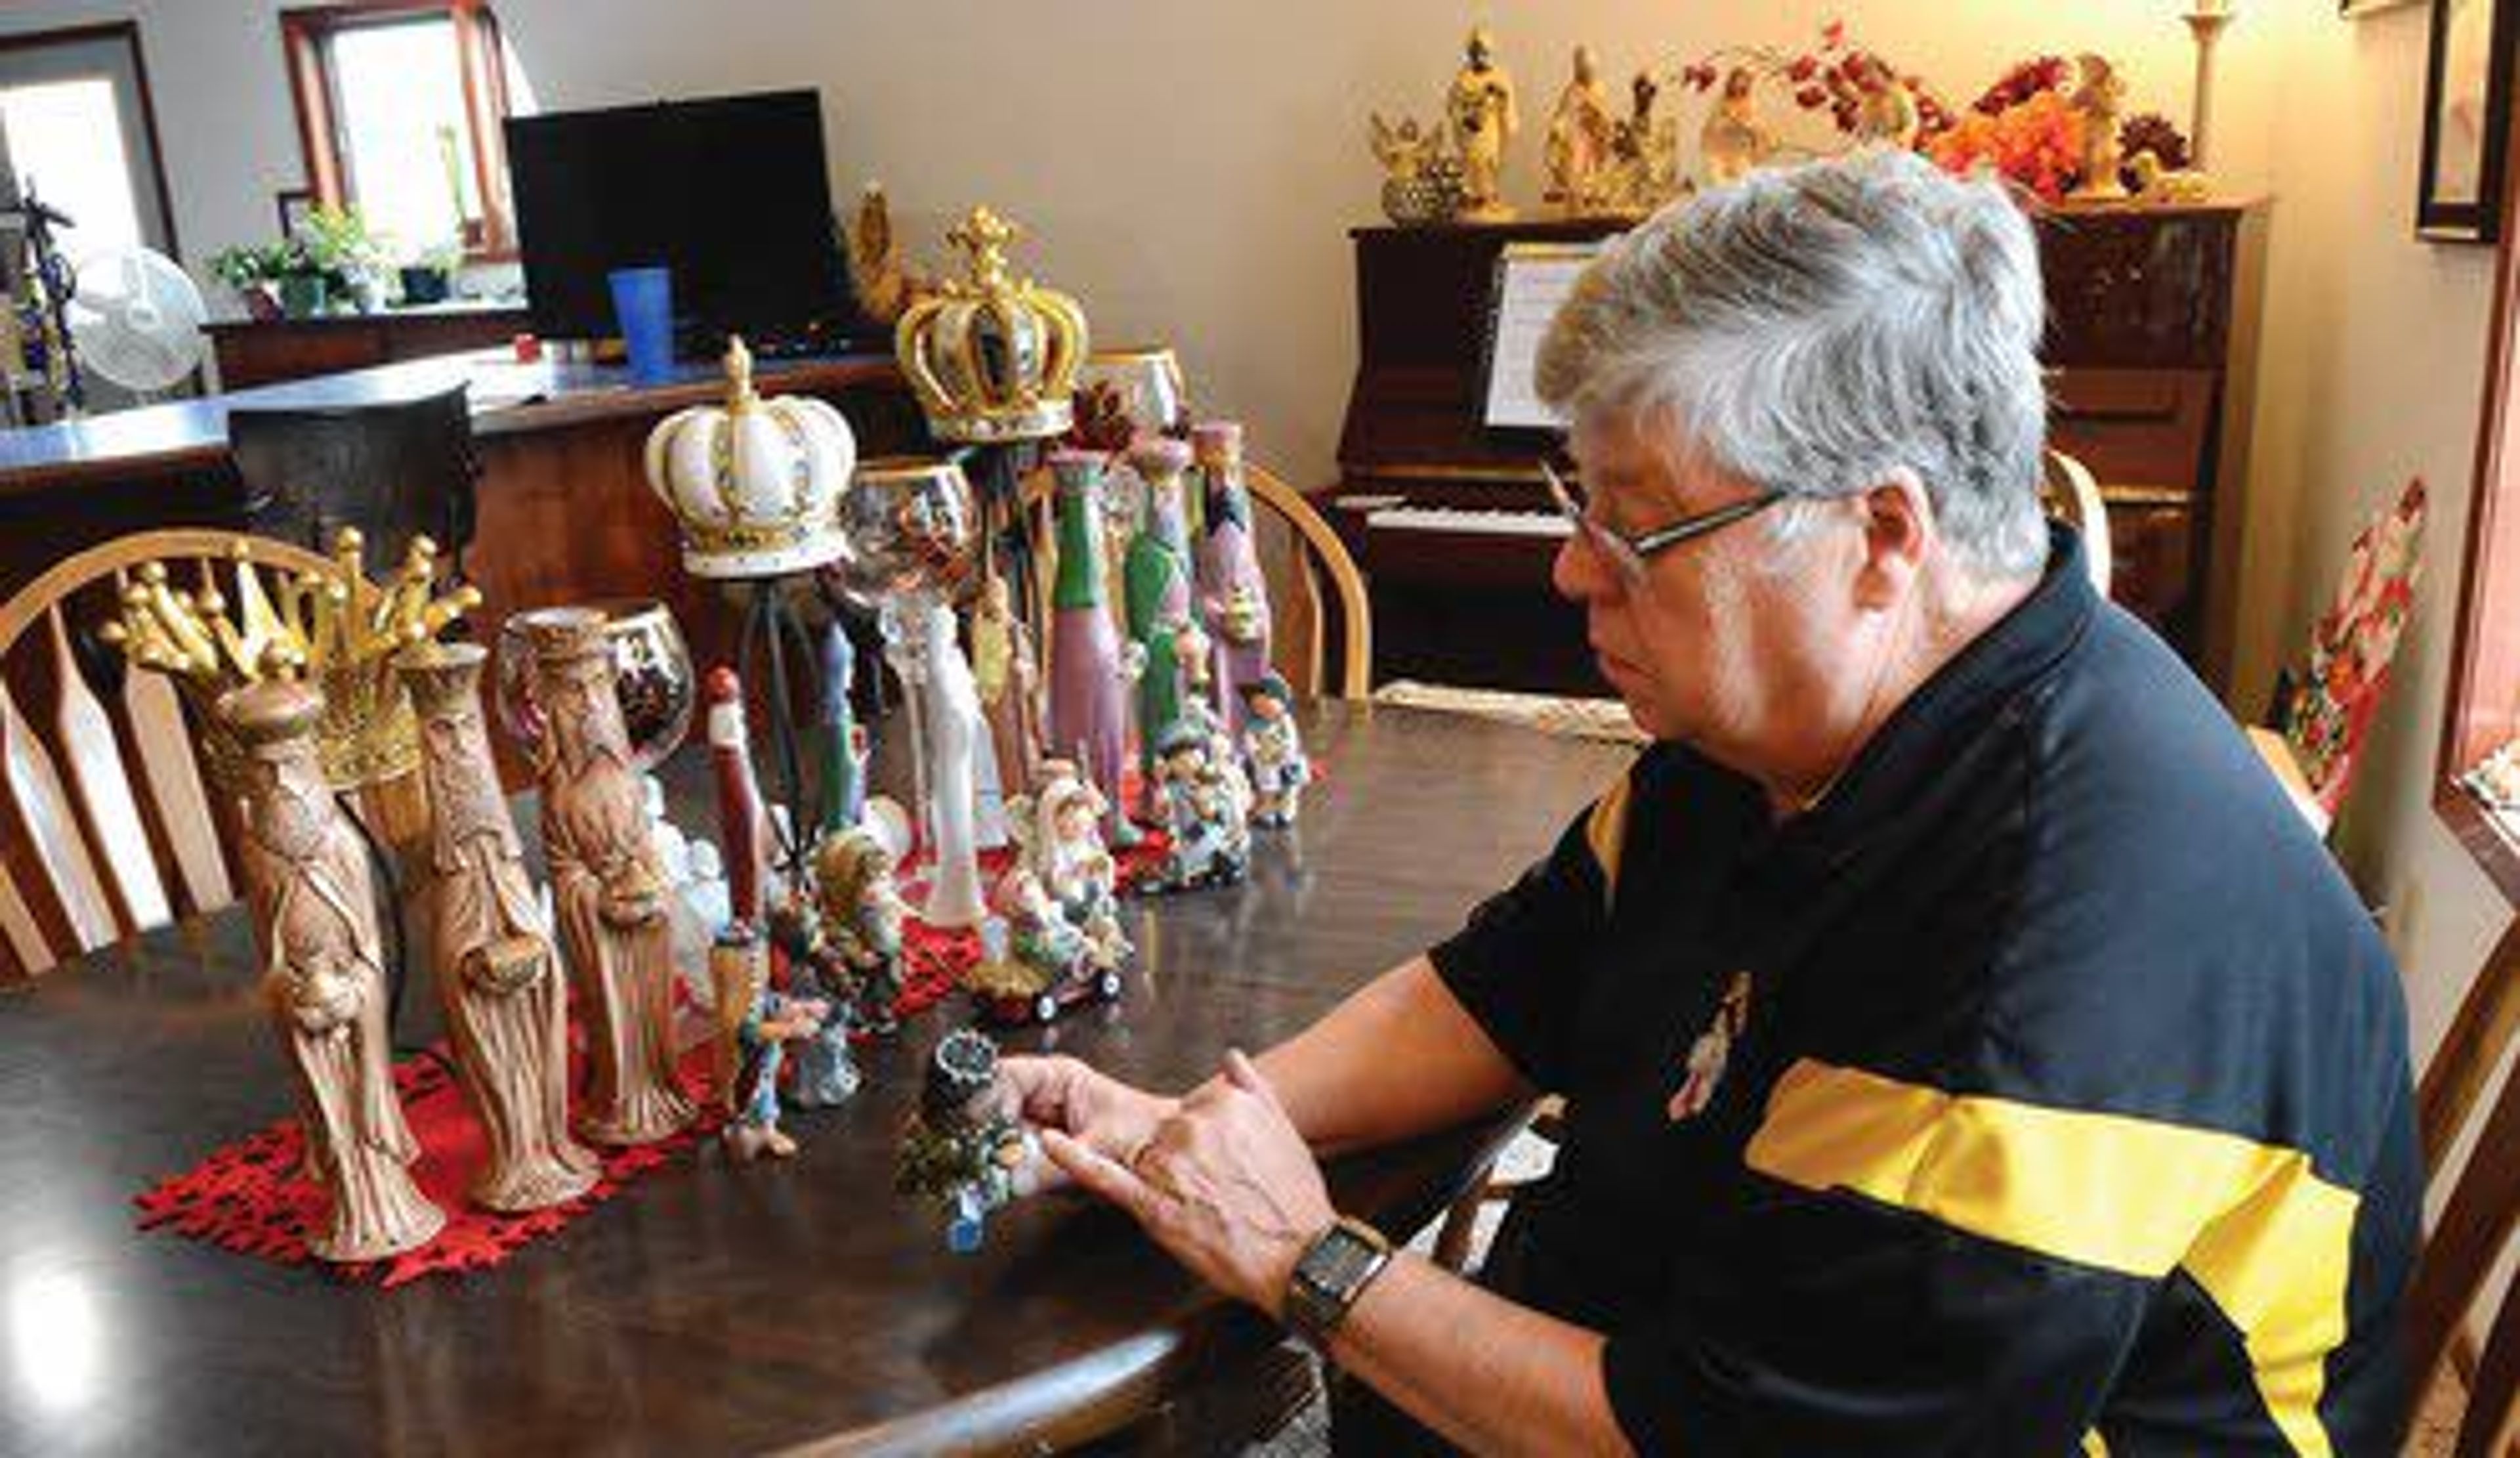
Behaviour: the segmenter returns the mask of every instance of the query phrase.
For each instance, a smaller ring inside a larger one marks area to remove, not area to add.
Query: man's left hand
[[[1225,1074],[1187,1096],[1128,1164],[1121,1163],[1053,1128],[1041,1131],[1045,1153],[1081,1186],[1129,1211],[1157,1243],[1212,1287],[1278,1317],[1291,1270],[1309,1243],[1336,1219],[1319,1168],[1268,1081],[1239,1051],[1229,1052]]]

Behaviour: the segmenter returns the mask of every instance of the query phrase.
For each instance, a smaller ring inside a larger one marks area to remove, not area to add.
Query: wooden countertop
[[[343,407],[415,398],[470,383],[475,434],[490,436],[671,410],[718,398],[724,387],[715,361],[678,363],[672,384],[633,387],[624,366],[559,362],[516,363],[505,350],[485,350],[415,360],[286,384],[100,415],[29,429],[0,431],[0,500],[66,485],[212,466],[226,457],[227,417],[230,409]],[[756,378],[765,392],[803,391],[898,383],[898,372],[890,354],[865,353],[757,362]]]
[[[331,328],[388,327],[401,323],[509,315],[522,320],[530,311],[524,299],[461,298],[431,304],[394,307],[368,313],[322,314],[308,317],[272,319],[235,318],[209,320],[201,327],[212,336],[259,330],[319,330]]]

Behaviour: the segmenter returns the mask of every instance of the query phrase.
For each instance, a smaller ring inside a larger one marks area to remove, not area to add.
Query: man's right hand
[[[1127,1165],[1152,1137],[1157,1126],[1176,1112],[1180,1101],[1140,1090],[1103,1074],[1071,1056],[1015,1056],[1006,1057],[1000,1064],[1001,1076],[1018,1116],[1028,1125],[1058,1130],[1120,1164]],[[1044,1160],[1038,1172],[1042,1189],[1066,1182],[1065,1173]]]

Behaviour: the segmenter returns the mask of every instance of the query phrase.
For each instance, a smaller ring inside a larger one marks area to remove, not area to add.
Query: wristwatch
[[[1372,1226],[1343,1215],[1312,1241],[1300,1256],[1290,1276],[1282,1304],[1284,1325],[1307,1344],[1327,1356],[1331,1336],[1365,1289],[1387,1267],[1393,1253],[1390,1242]]]

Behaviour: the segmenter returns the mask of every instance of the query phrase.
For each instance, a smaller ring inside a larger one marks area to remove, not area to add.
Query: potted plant
[[[461,258],[461,250],[456,244],[449,242],[425,250],[399,268],[401,301],[404,306],[420,306],[444,302],[450,296],[453,273]]]
[[[289,245],[283,244],[260,245],[236,245],[218,251],[209,261],[213,275],[242,298],[251,319],[268,322],[283,317],[283,306],[278,291],[288,267]]]
[[[321,276],[324,295],[336,301],[350,301],[362,312],[369,312],[382,302],[383,292],[384,251],[356,208],[319,205],[309,211],[289,242],[303,258],[305,271]]]

